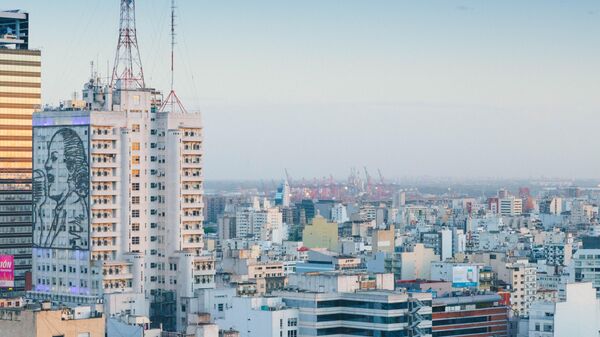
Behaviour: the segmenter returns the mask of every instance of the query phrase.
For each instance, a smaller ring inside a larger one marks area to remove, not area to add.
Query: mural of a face
[[[89,171],[87,143],[82,142],[87,133],[83,128],[63,128],[40,129],[41,136],[40,142],[44,142],[47,151],[42,162],[44,168],[38,168],[34,170],[34,224],[34,245],[38,247],[72,249],[88,249],[89,219]]]
[[[57,133],[53,138],[48,148],[48,156],[44,166],[46,171],[48,186],[48,195],[55,200],[60,200],[68,191],[68,172],[66,164],[66,159],[64,153],[64,149],[61,148],[61,144],[64,140],[63,136]]]

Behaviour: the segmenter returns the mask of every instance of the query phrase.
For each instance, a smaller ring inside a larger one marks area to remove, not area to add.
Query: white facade
[[[584,337],[597,337],[600,330],[600,306],[591,283],[587,282],[585,283],[571,283],[565,285],[566,298],[558,303],[543,301],[534,302],[530,307],[529,326],[529,337],[569,337],[573,336]]]
[[[536,266],[520,261],[516,263],[507,264],[508,280],[511,287],[511,306],[513,311],[520,316],[528,316],[530,305],[536,300],[537,286],[537,271]]]
[[[499,204],[499,214],[503,216],[517,216],[522,214],[522,199],[512,196],[504,198],[500,198],[498,202]]]
[[[340,203],[336,203],[331,209],[331,218],[333,222],[339,223],[343,223],[349,221],[349,219],[346,206]]]
[[[463,253],[466,251],[466,247],[467,237],[462,229],[459,230],[454,228],[453,231],[453,253],[455,254],[459,253]]]
[[[215,320],[221,330],[233,329],[239,331],[241,337],[253,337],[257,336],[264,337],[298,337],[298,309],[286,307],[280,297],[234,297],[231,302],[231,306],[225,310],[223,318]]]
[[[600,294],[600,249],[581,248],[573,255],[572,262],[570,266],[571,270],[569,274],[572,282],[591,282],[596,291]]]
[[[447,259],[451,259],[453,256],[453,234],[452,230],[447,228],[443,228],[440,232],[441,240],[441,260],[444,261]]]
[[[160,93],[150,89],[124,90],[102,87],[92,81],[84,87],[85,110],[60,110],[39,112],[34,115],[34,169],[39,187],[36,205],[38,209],[34,233],[36,240],[33,257],[33,281],[35,293],[40,299],[61,296],[63,302],[82,303],[94,301],[97,296],[106,298],[107,315],[124,313],[137,314],[143,307],[145,315],[155,292],[174,291],[178,297],[189,296],[195,290],[214,286],[214,259],[203,251],[203,143],[201,117],[199,113],[157,112],[157,105],[161,99]],[[123,296],[134,297],[135,301],[123,300]]]
[[[283,225],[282,213],[277,207],[270,207],[261,209],[260,207],[248,207],[238,209],[236,213],[236,238],[247,238],[262,241],[272,241],[281,244],[284,239],[287,239],[287,231]]]
[[[394,273],[398,275],[398,270],[402,280],[421,279],[428,280],[431,276],[431,264],[434,262],[440,261],[440,256],[435,254],[434,250],[430,248],[426,248],[423,244],[416,244],[412,252],[407,252],[397,253],[394,255],[393,266]]]

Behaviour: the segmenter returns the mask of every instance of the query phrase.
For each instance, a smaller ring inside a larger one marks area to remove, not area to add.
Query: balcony
[[[117,233],[113,231],[93,231],[90,235],[92,239],[97,238],[115,238],[117,235]]]
[[[187,229],[185,224],[183,225],[182,226],[182,231],[183,235],[203,235],[204,233],[203,227],[201,226],[194,226],[188,225]]]
[[[102,252],[115,251],[117,250],[117,246],[113,244],[103,245],[95,245],[93,242],[92,245],[92,251],[97,252]]]
[[[92,175],[91,179],[92,183],[95,182],[111,182],[118,181],[118,179],[116,176],[110,175],[104,176],[100,176]]]
[[[194,248],[199,249],[203,248],[203,241],[195,242],[197,241],[191,242],[184,240],[182,245],[183,249],[187,249]]]
[[[200,215],[192,216],[193,215],[185,216],[181,216],[181,221],[184,222],[198,222],[203,221],[203,217],[200,213]]]
[[[117,135],[115,134],[113,134],[112,130],[109,130],[107,134],[101,133],[103,134],[92,133],[91,137],[92,141],[97,140],[115,140],[117,139]]]

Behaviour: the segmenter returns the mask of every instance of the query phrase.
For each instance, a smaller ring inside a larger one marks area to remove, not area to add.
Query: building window
[[[140,197],[138,196],[133,196],[132,199],[132,204],[139,204],[140,202]]]
[[[297,330],[288,330],[287,335],[289,337],[297,337]]]
[[[138,183],[132,183],[132,190],[135,191],[139,191],[140,189],[140,184]]]
[[[292,318],[288,319],[288,327],[292,327],[297,326],[297,318]]]
[[[132,217],[135,218],[139,218],[140,214],[140,211],[138,210],[132,210]]]
[[[140,162],[140,157],[141,156],[135,155],[133,156],[132,157],[132,164],[139,164]]]
[[[133,124],[132,127],[132,132],[139,132],[140,130],[140,125],[138,124]]]
[[[133,237],[132,238],[132,244],[136,244],[136,245],[140,243],[140,241],[139,237],[135,236]]]
[[[137,151],[141,150],[140,149],[140,143],[138,142],[133,142],[132,145],[132,150]]]
[[[132,172],[132,177],[140,177],[140,170],[138,169],[133,169]],[[139,164],[139,161],[138,162]]]
[[[140,229],[140,224],[138,223],[132,223],[132,231],[139,231]]]

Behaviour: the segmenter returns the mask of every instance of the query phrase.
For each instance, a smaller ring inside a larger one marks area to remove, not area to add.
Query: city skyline
[[[107,0],[45,2],[33,0],[23,9],[0,10],[0,336],[19,337],[305,337],[328,336],[417,337],[598,337],[600,333],[600,186],[597,131],[598,85],[596,3],[547,2],[403,1],[204,2]]]
[[[596,114],[600,101],[594,93],[599,84],[600,68],[596,62],[599,6],[590,0],[569,4],[558,1],[483,3],[471,1],[430,2],[418,3],[379,1],[372,5],[350,2],[281,4],[270,1],[247,3],[237,2],[233,12],[226,4],[204,2],[179,4],[176,56],[176,89],[188,108],[202,110],[206,132],[206,179],[268,179],[282,177],[284,167],[297,177],[347,176],[350,167],[380,169],[390,178],[406,176],[535,178],[540,177],[599,178],[600,160],[591,155],[600,144],[594,133],[600,119]],[[60,6],[35,0],[6,2],[3,9],[26,8],[33,18],[31,48],[41,48],[45,56],[43,63],[43,102],[54,104],[79,92],[83,74],[89,74],[92,60],[102,76],[113,62],[118,5],[64,1]],[[168,12],[169,0],[138,4],[138,25],[142,60],[149,84],[166,92],[168,85]],[[92,46],[86,43],[91,36],[97,42]],[[232,158],[242,165],[229,165]],[[525,168],[514,164],[527,161]]]

